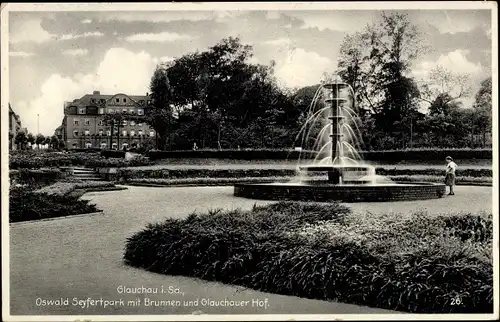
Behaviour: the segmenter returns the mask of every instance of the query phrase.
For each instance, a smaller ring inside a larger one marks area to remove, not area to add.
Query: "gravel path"
[[[295,297],[272,294],[185,277],[160,275],[125,266],[122,262],[125,239],[144,227],[147,223],[159,221],[166,217],[183,218],[193,211],[204,212],[210,208],[249,208],[254,204],[264,204],[268,202],[237,198],[232,195],[232,187],[151,188],[145,187],[129,187],[129,190],[89,193],[84,197],[92,200],[103,212],[99,214],[55,219],[49,221],[10,224],[10,256],[11,278],[10,283],[11,315],[43,315],[158,314],[191,314],[195,312],[210,314],[305,314],[391,313],[387,311],[340,303],[311,300]],[[436,200],[390,203],[350,204],[355,211],[383,212],[388,211],[404,212],[420,208],[429,208],[438,212],[491,210],[492,189],[488,187],[463,187],[456,187],[456,195]],[[85,307],[73,305],[73,298],[84,300],[89,297],[93,299],[115,300],[124,299],[124,305]],[[152,290],[164,288],[166,294],[125,294],[117,292],[120,286],[139,288],[143,286]],[[202,305],[202,299],[225,300],[247,301],[243,307]],[[37,299],[53,300],[69,298],[69,305],[37,305]],[[164,301],[168,306],[146,306],[145,298]],[[253,300],[265,301],[269,304],[266,308],[252,305]],[[142,305],[132,306],[126,301],[142,298]],[[169,287],[180,290],[184,295],[168,294]],[[199,307],[189,306],[186,301],[199,299]],[[180,302],[165,302],[178,299]]]

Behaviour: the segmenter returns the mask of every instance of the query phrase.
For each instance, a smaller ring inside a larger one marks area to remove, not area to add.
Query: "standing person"
[[[448,156],[445,159],[447,163],[446,168],[445,186],[449,186],[450,192],[449,190],[449,195],[454,195],[454,193],[453,188],[455,184],[455,180],[457,164],[453,162],[453,161],[452,157]]]

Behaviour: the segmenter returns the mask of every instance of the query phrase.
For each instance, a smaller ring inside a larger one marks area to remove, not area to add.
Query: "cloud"
[[[89,52],[89,50],[87,49],[70,49],[63,51],[64,56],[65,55],[74,56],[83,56],[88,54]]]
[[[287,53],[286,58],[280,62],[277,62],[276,71],[276,75],[280,82],[289,87],[299,87],[311,85],[319,83],[324,72],[332,72],[334,67],[332,61],[328,58],[322,56],[315,52],[309,52],[301,48],[295,48]]]
[[[287,11],[286,15],[300,20],[303,22],[302,29],[316,28],[320,31],[328,30],[348,32],[351,32],[363,29],[368,23],[371,23],[376,16],[377,12],[375,11],[347,10],[341,11]]]
[[[177,33],[169,32],[163,32],[161,33],[144,33],[132,35],[125,38],[126,41],[131,42],[173,42],[179,40],[188,39],[192,39],[192,37],[187,35],[182,35]]]
[[[58,36],[54,36],[56,39],[61,40],[69,40],[82,38],[95,37],[101,37],[105,35],[101,32],[85,32],[87,33],[79,34],[66,34]]]
[[[290,38],[276,38],[278,39],[274,39],[268,40],[263,42],[263,44],[270,45],[274,45],[278,46],[289,45],[291,44],[291,42]]]
[[[71,101],[95,90],[99,90],[104,94],[114,94],[122,92],[131,95],[141,95],[149,91],[150,79],[158,62],[168,57],[156,58],[145,52],[135,53],[122,48],[113,48],[108,50],[100,64],[93,72],[86,74],[78,74],[71,77],[64,77],[58,74],[53,74],[44,81],[38,97],[30,101],[18,101],[15,105],[18,110],[22,120],[23,126],[27,126],[30,131],[34,132],[37,128],[37,113],[40,118],[40,132],[45,135],[52,135],[56,127],[60,126],[63,115],[63,105],[65,101]]]
[[[430,70],[438,66],[441,66],[455,73],[464,74],[469,74],[473,77],[476,77],[484,73],[484,67],[480,63],[476,64],[472,62],[467,59],[467,55],[470,54],[468,50],[457,49],[457,50],[450,52],[446,54],[442,54],[436,61],[424,61],[418,64],[416,69],[413,70],[413,75],[417,77],[426,77]]]
[[[91,24],[92,22],[92,20],[90,19],[85,19],[80,21],[82,22],[80,23],[85,24]]]
[[[10,43],[18,43],[29,42],[42,43],[53,39],[53,35],[52,35],[41,27],[41,19],[24,19],[22,20],[16,20],[17,23],[13,26],[10,33],[9,38]]]
[[[157,23],[160,22],[168,22],[182,20],[198,21],[214,19],[216,16],[216,11],[175,11],[170,11],[133,12],[105,12],[99,13],[98,19],[106,21],[112,21],[131,22],[144,21]]]
[[[35,56],[35,53],[29,52],[9,52],[9,56],[12,57],[28,57]]]

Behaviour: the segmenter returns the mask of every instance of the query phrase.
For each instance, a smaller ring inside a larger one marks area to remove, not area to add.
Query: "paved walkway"
[[[353,305],[272,294],[185,277],[160,275],[125,266],[122,262],[125,239],[143,228],[147,223],[160,221],[166,217],[182,218],[193,211],[204,212],[209,208],[249,208],[254,204],[263,204],[267,202],[237,198],[232,195],[232,187],[193,187],[161,188],[129,187],[129,190],[91,193],[84,196],[96,203],[104,213],[38,222],[10,224],[10,239],[11,285],[10,290],[12,315],[34,315],[165,314],[190,314],[194,312],[212,314],[305,314],[392,313],[387,311]],[[376,212],[391,211],[406,211],[429,206],[438,211],[474,211],[491,209],[491,187],[457,187],[455,196],[429,201],[359,204],[350,205],[356,210]],[[73,297],[83,301],[89,297],[93,299],[115,300],[124,299],[124,305],[86,307],[73,305]],[[165,289],[166,294],[119,294],[119,288],[142,288]],[[225,299],[243,302],[244,306],[215,306],[213,302],[205,303],[206,299],[219,301]],[[69,305],[37,305],[37,299],[54,300],[69,298]],[[145,298],[162,301],[168,306],[146,306]],[[252,306],[252,300],[259,300],[262,305],[267,298],[267,307]],[[184,295],[168,294],[169,287],[180,290]],[[135,306],[127,301],[141,298],[142,304]],[[189,306],[188,301],[198,300],[199,307]],[[172,300],[181,302],[166,302]]]

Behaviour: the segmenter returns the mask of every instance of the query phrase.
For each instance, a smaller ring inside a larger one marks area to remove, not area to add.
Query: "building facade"
[[[87,94],[80,98],[64,104],[64,116],[61,125],[55,131],[55,135],[64,142],[66,149],[83,149],[87,148],[118,149],[139,147],[147,141],[154,140],[156,134],[152,128],[143,121],[146,109],[151,103],[150,95],[138,96],[132,96],[124,94],[102,95],[99,91],[95,91],[91,94]]]
[[[19,115],[16,114],[13,110],[10,104],[9,105],[9,149],[13,150],[17,150],[17,146],[15,142],[15,138],[18,133],[23,131],[26,129],[23,129]]]

